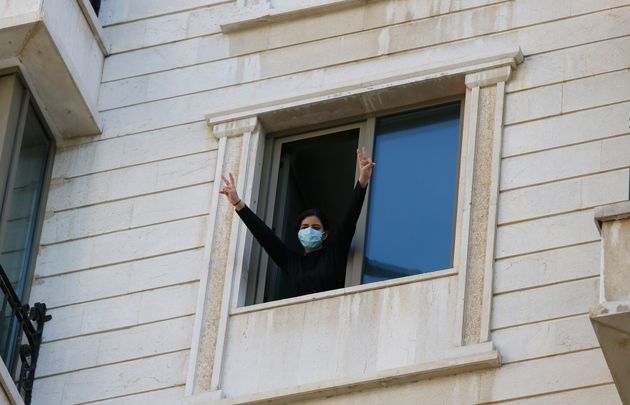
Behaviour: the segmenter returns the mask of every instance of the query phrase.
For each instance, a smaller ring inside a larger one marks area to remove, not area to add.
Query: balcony
[[[600,304],[591,309],[590,318],[606,360],[623,403],[630,403],[630,334],[630,200],[597,208],[595,212],[595,219],[602,237],[602,260],[600,292]]]
[[[2,45],[0,52],[0,74],[19,72],[32,94],[52,132],[60,145],[64,139],[101,133],[102,127],[96,106],[99,92],[103,63],[108,47],[94,10],[99,6],[98,1],[74,0],[45,1],[41,0],[7,0],[0,11],[0,38]]]

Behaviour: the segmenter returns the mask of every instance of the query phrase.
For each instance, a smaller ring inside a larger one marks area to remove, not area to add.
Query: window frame
[[[266,101],[253,101],[244,106],[208,113],[205,117],[211,133],[218,143],[214,182],[220,185],[222,173],[231,171],[237,174],[237,187],[244,201],[255,211],[259,203],[265,140],[268,133],[288,132],[297,127],[316,128],[324,119],[331,123],[349,122],[350,118],[430,100],[465,94],[462,148],[459,187],[465,191],[457,203],[457,223],[463,225],[462,238],[456,241],[454,261],[459,271],[447,272],[441,277],[456,277],[456,284],[449,293],[454,301],[451,338],[452,348],[441,354],[447,358],[451,356],[463,367],[475,366],[478,357],[483,364],[482,368],[500,366],[500,357],[490,340],[489,327],[492,302],[492,281],[502,133],[506,84],[524,58],[519,46],[485,48],[469,52],[455,61],[450,58],[405,65],[399,70],[382,72],[374,67],[369,81],[364,75],[349,75],[345,82],[301,94],[276,97],[273,103]],[[245,315],[254,317],[285,313],[283,307],[294,306],[302,308],[330,303],[338,296],[348,296],[374,290],[374,285],[365,285],[273,302],[242,307],[250,255],[251,237],[228,203],[219,197],[219,193],[212,193],[210,212],[193,334],[193,339],[185,391],[192,396],[199,389],[206,392],[200,396],[223,397],[221,388],[226,346],[233,337],[228,333],[235,318]],[[489,182],[478,182],[475,161],[478,139],[489,140],[493,150],[482,160],[488,164],[481,168],[489,178]],[[439,276],[432,273],[409,277],[406,281],[388,280],[380,289],[409,283],[426,282]],[[476,234],[486,234],[486,240],[479,243],[471,236],[471,219],[487,208],[487,215],[480,216]],[[286,388],[293,398],[310,398],[311,386]],[[421,379],[440,374],[445,371],[427,364]],[[489,198],[487,207],[476,207],[472,198],[478,194]],[[374,376],[366,376],[364,382],[352,389],[361,389],[373,381]],[[479,254],[481,259],[468,263],[469,253]],[[335,389],[334,385],[318,392],[321,397]],[[274,389],[273,394],[256,396],[264,399],[280,396]]]
[[[12,81],[15,91],[9,95],[12,107],[7,120],[0,125],[0,155],[6,163],[0,166],[0,246],[3,246],[7,230],[6,224],[7,218],[6,213],[10,207],[6,202],[5,197],[15,181],[19,154],[30,105],[50,142],[48,153],[42,175],[42,183],[39,192],[39,201],[38,206],[34,213],[35,217],[35,223],[29,236],[30,242],[30,250],[26,259],[27,266],[22,271],[20,275],[20,284],[16,291],[22,302],[27,303],[29,299],[45,213],[46,203],[51,182],[52,172],[56,147],[56,141],[34,98],[19,73],[9,73],[0,72],[0,79],[7,78]],[[9,360],[6,366],[10,373],[14,373],[17,362],[16,341],[11,344],[12,350],[8,355]],[[17,331],[13,331],[11,341],[15,340]],[[17,111],[13,111],[15,104],[19,104]]]
[[[442,272],[452,272],[456,267],[454,260],[456,244],[462,227],[458,225],[457,214],[460,190],[460,179],[462,164],[462,150],[465,95],[458,95],[397,108],[379,111],[365,116],[353,122],[327,127],[323,129],[305,130],[299,128],[288,133],[266,134],[264,157],[259,198],[260,203],[255,213],[269,226],[273,225],[277,194],[279,189],[279,165],[283,144],[329,135],[351,129],[359,129],[358,147],[365,147],[369,156],[373,156],[376,136],[376,121],[380,118],[402,113],[419,111],[452,103],[459,102],[459,116],[456,187],[453,217],[453,244],[451,248],[451,267],[430,272],[432,274]],[[369,188],[364,204],[356,225],[356,229],[352,242],[346,270],[345,288],[363,285],[362,274],[370,199]],[[252,249],[249,267],[242,270],[250,272],[247,285],[241,287],[247,289],[244,306],[263,304],[269,257],[257,243]],[[390,279],[372,283],[378,288],[380,284],[390,282]],[[356,166],[354,181],[358,181],[359,170]],[[402,278],[414,277],[418,275],[410,275]]]

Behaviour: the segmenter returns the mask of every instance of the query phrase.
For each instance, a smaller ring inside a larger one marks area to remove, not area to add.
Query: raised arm
[[[375,164],[366,154],[365,148],[357,149],[357,160],[360,172],[358,181],[353,192],[352,197],[347,208],[341,224],[337,233],[335,242],[342,251],[348,251],[355,232],[356,224],[362,208],[368,184],[371,177],[373,168]]]
[[[256,239],[278,266],[282,269],[286,271],[288,262],[288,258],[290,250],[260,218],[244,204],[237,194],[236,187],[236,183],[232,174],[230,172],[229,179],[222,175],[224,186],[220,191],[235,208],[237,213]]]

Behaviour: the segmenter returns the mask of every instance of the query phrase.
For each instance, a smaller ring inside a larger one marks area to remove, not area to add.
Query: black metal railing
[[[30,404],[35,373],[42,337],[44,323],[52,319],[51,315],[46,315],[46,305],[43,303],[35,303],[30,309],[28,304],[22,304],[9,279],[1,265],[0,266],[0,287],[18,323],[18,333],[16,338],[22,340],[21,332],[26,337],[27,343],[19,345],[19,353],[21,364],[19,378],[16,382],[18,390],[23,397],[26,405]]]

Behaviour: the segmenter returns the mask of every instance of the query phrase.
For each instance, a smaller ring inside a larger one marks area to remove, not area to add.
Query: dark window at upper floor
[[[100,8],[101,2],[101,0],[90,0],[90,2],[97,16],[98,16]]]

